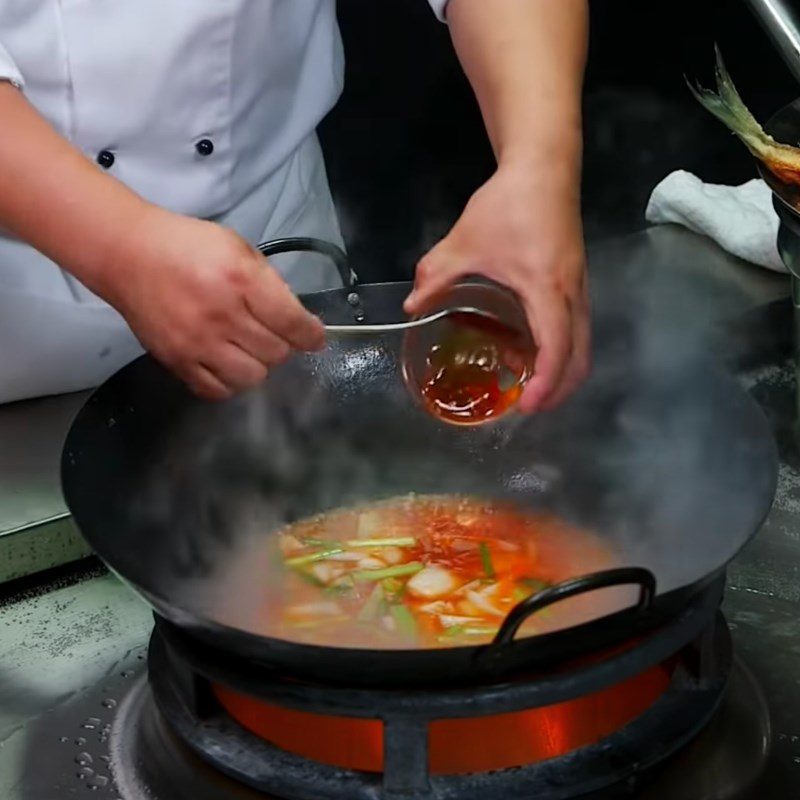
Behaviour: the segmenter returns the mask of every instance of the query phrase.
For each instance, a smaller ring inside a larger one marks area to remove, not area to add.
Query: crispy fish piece
[[[765,131],[746,106],[734,85],[722,58],[719,48],[715,48],[716,52],[716,66],[715,71],[717,92],[707,89],[698,84],[696,86],[687,81],[690,89],[697,100],[712,114],[729,128],[745,145],[754,156],[782,183],[800,187],[800,148],[778,142]]]

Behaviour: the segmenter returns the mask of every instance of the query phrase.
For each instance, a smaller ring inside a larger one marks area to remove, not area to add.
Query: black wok
[[[555,412],[468,429],[448,426],[432,418],[410,399],[398,371],[399,335],[333,339],[322,353],[297,357],[274,371],[258,389],[222,404],[202,403],[147,355],[124,368],[94,393],[73,423],[63,451],[62,478],[65,497],[79,527],[99,556],[165,618],[196,638],[235,657],[310,679],[369,684],[465,679],[542,666],[630,638],[677,614],[724,573],[725,565],[756,532],[772,504],[777,474],[776,449],[763,414],[732,377],[706,360],[675,349],[668,331],[651,330],[624,306],[596,311],[594,376],[576,397]],[[550,510],[605,537],[619,555],[621,568],[548,590],[513,610],[493,645],[426,650],[365,650],[302,645],[260,635],[258,625],[266,578],[247,549],[287,522],[320,511],[412,491],[472,493]],[[530,613],[569,594],[622,583],[637,586],[638,600],[630,608],[572,628],[513,641],[518,625]],[[364,316],[371,322],[397,321],[409,285],[375,284],[305,295],[304,303],[330,323],[345,323]],[[329,247],[347,283],[350,279],[343,255]],[[286,242],[264,247],[266,253],[295,246]]]

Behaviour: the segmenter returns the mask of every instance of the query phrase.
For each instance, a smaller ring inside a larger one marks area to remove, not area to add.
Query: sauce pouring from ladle
[[[291,251],[317,252],[327,256],[335,263],[344,286],[350,291],[346,301],[357,310],[356,323],[323,325],[331,337],[355,337],[399,332],[404,335],[400,360],[403,377],[411,394],[432,415],[445,422],[458,425],[477,425],[498,419],[515,406],[528,380],[533,374],[536,346],[528,325],[524,310],[513,292],[491,282],[467,280],[450,288],[437,307],[429,308],[417,318],[391,323],[366,323],[357,288],[357,276],[349,265],[347,255],[335,244],[309,238],[292,238],[263,243],[257,247],[265,257]]]
[[[499,418],[515,405],[532,371],[533,342],[523,331],[501,318],[500,314],[476,306],[455,304],[403,322],[378,324],[325,325],[327,333],[338,335],[374,335],[402,331],[405,335],[401,358],[401,366],[407,387],[427,411],[442,421],[459,425],[477,425]]]

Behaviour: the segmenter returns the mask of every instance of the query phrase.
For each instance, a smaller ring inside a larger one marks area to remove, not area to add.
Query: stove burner
[[[693,743],[653,776],[651,788],[643,795],[643,800],[741,800],[744,792],[753,785],[763,770],[770,751],[772,736],[769,710],[766,698],[754,676],[742,661],[736,657],[726,694],[718,712]]]
[[[280,800],[255,791],[229,778],[211,767],[192,752],[171,729],[156,707],[146,676],[142,675],[120,705],[110,740],[112,767],[120,800]]]
[[[428,726],[436,718],[477,717],[550,704],[555,696],[582,696],[599,673],[609,675],[608,684],[623,680],[632,651],[613,654],[594,665],[545,677],[463,690],[399,691],[346,689],[302,685],[265,674],[259,692],[293,709],[384,720],[384,774],[342,769],[286,752],[240,727],[215,700],[207,680],[196,671],[214,662],[206,647],[198,654],[189,642],[182,642],[157,627],[149,652],[150,682],[156,702],[171,728],[190,749],[218,771],[269,796],[298,800],[379,800],[386,797],[407,800],[481,800],[487,795],[500,800],[565,800],[613,790],[613,796],[631,796],[640,789],[649,772],[692,740],[716,711],[730,674],[732,658],[730,634],[720,613],[702,635],[680,653],[680,661],[664,694],[634,721],[599,742],[541,762],[512,769],[453,775],[429,775]],[[543,686],[535,703],[531,701],[531,691]],[[620,671],[614,679],[614,665]]]
[[[737,659],[720,709],[709,725],[692,743],[657,770],[648,786],[637,789],[627,786],[608,793],[590,795],[582,800],[605,800],[609,797],[633,797],[644,800],[740,800],[761,771],[770,745],[769,715],[762,692],[745,666]],[[182,742],[158,710],[146,679],[142,676],[120,705],[111,738],[111,750],[118,794],[122,800],[280,800],[245,786],[210,767]],[[518,795],[528,800],[538,800],[537,794]]]

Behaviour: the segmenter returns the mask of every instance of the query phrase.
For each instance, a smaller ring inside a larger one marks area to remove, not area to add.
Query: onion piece
[[[357,562],[363,559],[364,554],[350,551],[345,551],[343,552],[333,553],[328,556],[326,560],[345,562]]]
[[[438,600],[419,607],[419,611],[428,614],[438,615],[446,611],[448,606],[447,602],[442,600]]]
[[[400,547],[392,546],[381,548],[378,552],[379,556],[390,565],[396,565],[404,562],[407,556]]]
[[[460,585],[456,576],[449,569],[436,565],[429,565],[417,573],[408,581],[406,588],[409,593],[417,597],[425,599],[437,599],[450,594]]]
[[[471,604],[481,611],[492,616],[502,617],[505,616],[504,612],[498,609],[486,598],[478,592],[471,591],[466,594],[468,599]]]
[[[309,571],[315,578],[324,584],[328,585],[343,575],[343,569],[342,567],[327,563],[321,562],[313,565]]]
[[[477,579],[466,584],[455,591],[454,594],[458,596],[465,596],[467,592],[479,589],[483,584],[483,579]]]
[[[484,620],[480,617],[443,614],[442,614],[438,618],[444,628],[448,628],[467,625],[477,625],[484,624]]]
[[[358,565],[359,570],[379,570],[384,568],[388,565],[386,562],[373,556],[366,556],[368,557],[363,557],[359,560]]]

